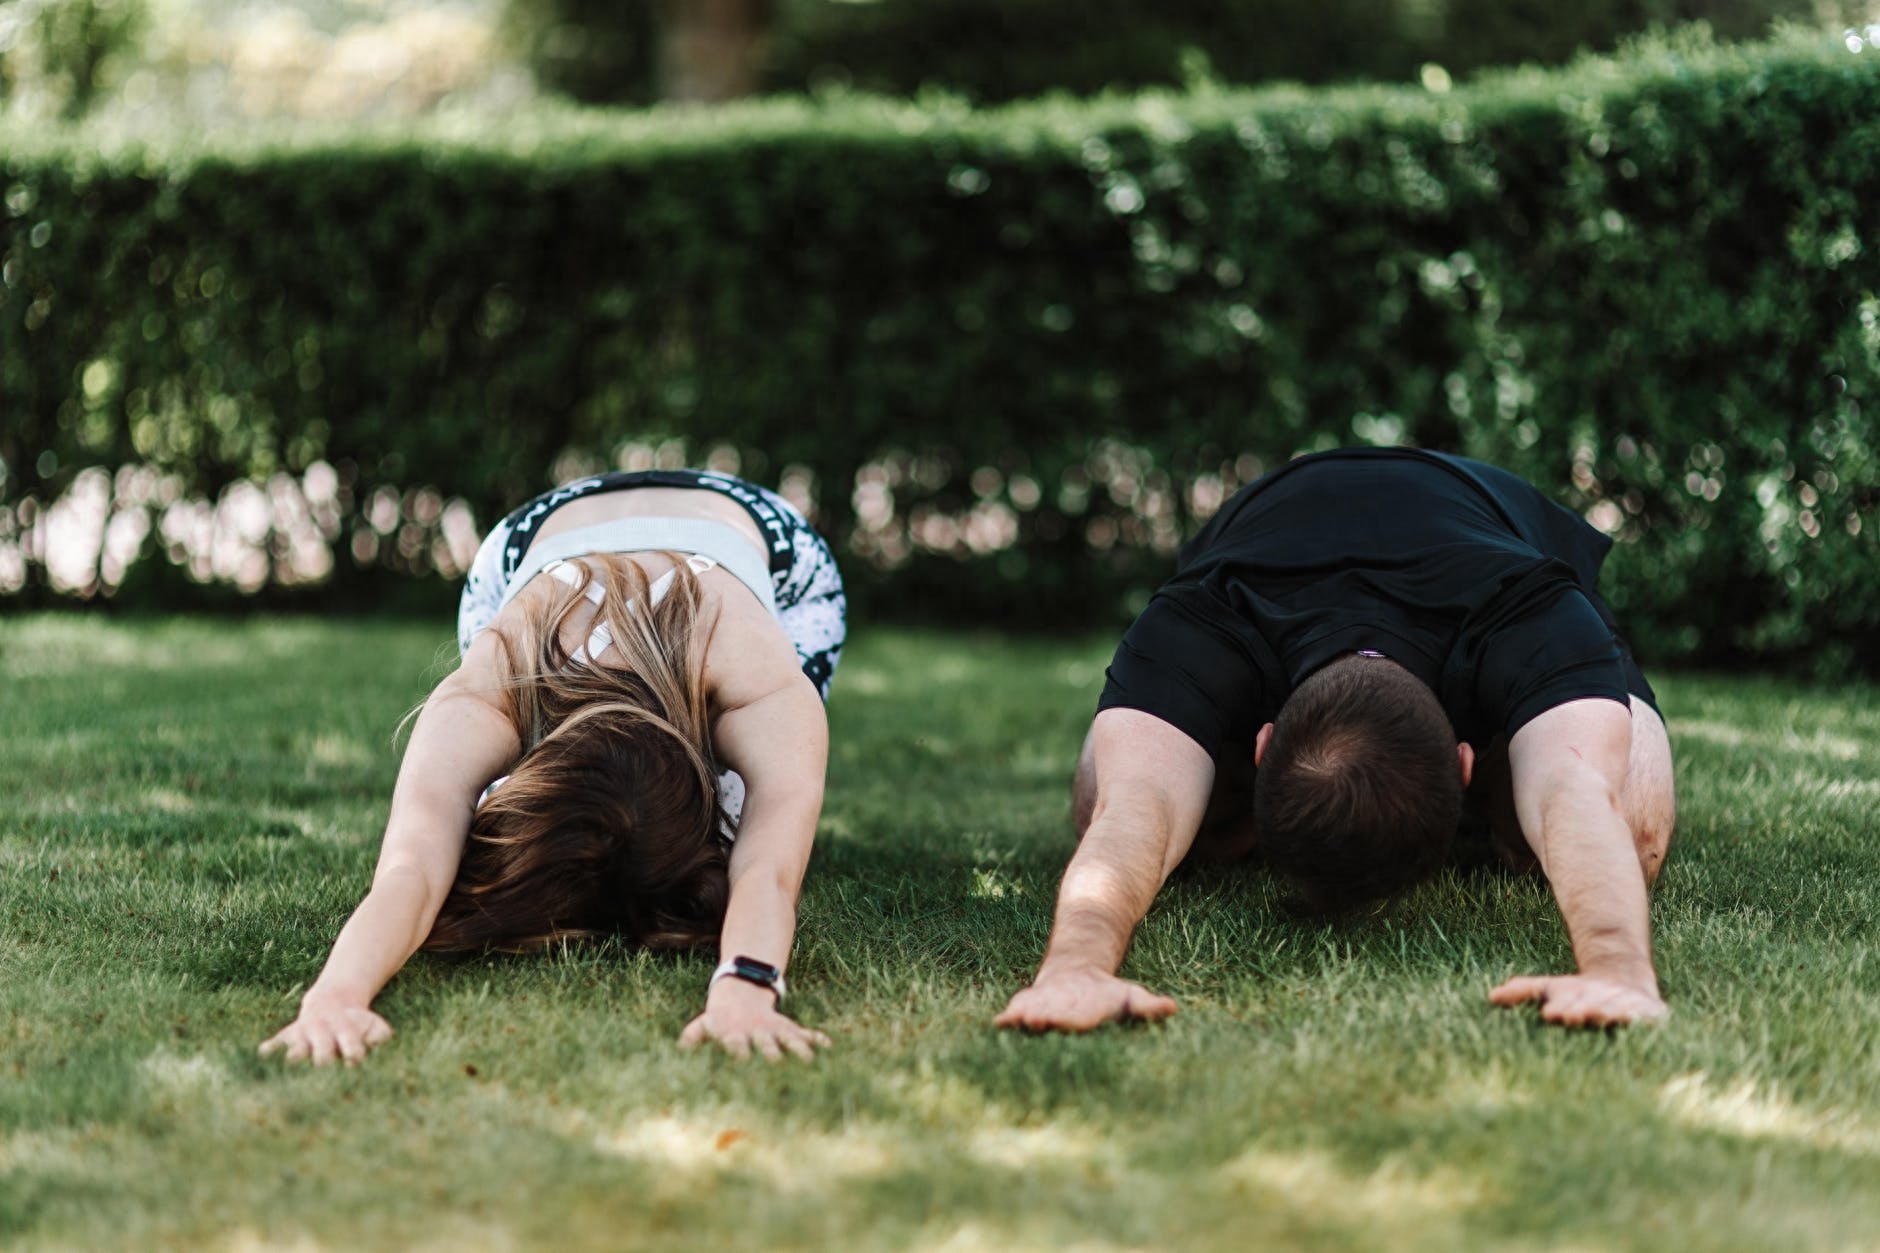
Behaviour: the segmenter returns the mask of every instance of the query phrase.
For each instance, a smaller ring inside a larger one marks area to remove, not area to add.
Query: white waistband
[[[599,553],[624,553],[666,550],[712,558],[745,585],[773,617],[777,614],[774,590],[766,558],[743,532],[725,523],[702,519],[630,517],[574,529],[534,542],[505,589],[500,603],[506,606],[529,580],[553,562]]]

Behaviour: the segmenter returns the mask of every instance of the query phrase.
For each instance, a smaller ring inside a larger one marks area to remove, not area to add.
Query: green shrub
[[[83,117],[97,96],[110,87],[114,69],[134,54],[147,18],[144,0],[12,0],[0,10],[0,110],[21,106],[56,111],[69,118]]]
[[[1423,64],[1436,61],[1453,73],[1532,62],[1558,65],[1582,50],[1603,51],[1649,29],[1702,20],[1722,39],[1760,39],[1777,20],[1807,20],[1839,13],[1851,20],[1866,7],[1855,0],[1343,0],[786,0],[773,4],[763,77],[774,90],[799,90],[829,83],[897,95],[937,87],[982,102],[1006,101],[1061,90],[1077,93],[1184,83],[1199,68],[1229,84],[1283,80],[1313,83],[1413,79]],[[656,4],[579,0],[515,0],[512,21],[541,81],[585,103],[645,103],[655,98]]]
[[[900,613],[1063,624],[1116,622],[1170,569],[1172,546],[1219,493],[1304,448],[1401,440],[1475,454],[1518,470],[1617,532],[1611,594],[1643,655],[1655,661],[1804,660],[1825,671],[1871,665],[1880,628],[1880,474],[1871,404],[1880,380],[1880,56],[1792,42],[1748,51],[1668,45],[1555,73],[1526,72],[1446,95],[1391,89],[1158,95],[980,111],[864,100],[768,103],[721,113],[571,114],[516,119],[498,136],[355,137],[173,150],[106,149],[92,135],[7,137],[0,241],[0,548],[86,465],[159,467],[184,495],[327,461],[341,470],[333,589],[431,565],[420,485],[468,499],[481,523],[562,474],[632,456],[700,459],[722,443],[759,479],[801,466],[863,602]]]

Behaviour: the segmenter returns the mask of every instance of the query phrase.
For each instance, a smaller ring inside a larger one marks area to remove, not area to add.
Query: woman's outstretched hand
[[[680,1036],[679,1046],[690,1049],[714,1040],[739,1060],[747,1059],[754,1049],[772,1063],[782,1060],[786,1052],[807,1060],[814,1059],[816,1047],[828,1047],[831,1041],[825,1034],[802,1026],[778,1010],[775,996],[769,989],[734,978],[724,978],[714,985],[708,994],[706,1010],[691,1021]]]
[[[317,1066],[343,1061],[346,1065],[359,1065],[370,1049],[389,1040],[394,1030],[380,1015],[363,1005],[304,1000],[297,1018],[258,1047],[263,1056],[283,1051],[288,1062],[308,1061]]]

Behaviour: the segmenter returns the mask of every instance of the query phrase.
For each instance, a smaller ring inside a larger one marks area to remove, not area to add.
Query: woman
[[[738,1056],[809,1056],[828,1040],[780,1012],[798,894],[821,803],[828,741],[822,702],[845,636],[843,585],[828,547],[781,497],[725,474],[675,471],[601,475],[565,485],[515,510],[482,543],[462,598],[458,633],[464,664],[440,683],[419,713],[400,771],[374,880],[292,1022],[260,1047],[295,1060],[358,1062],[392,1031],[370,1004],[416,949],[536,951],[575,937],[616,933],[649,948],[717,944],[724,961],[711,977],[704,1008],[679,1037],[685,1047],[714,1040]]]

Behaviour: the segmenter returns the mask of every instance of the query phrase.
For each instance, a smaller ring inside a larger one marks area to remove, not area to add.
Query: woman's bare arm
[[[721,707],[712,732],[717,754],[745,780],[744,809],[730,863],[730,896],[719,945],[722,957],[749,957],[785,970],[792,946],[797,902],[823,800],[828,734],[823,704],[813,684],[803,675],[792,645],[765,615],[720,623],[712,644],[714,691]],[[827,1037],[802,1027],[783,1014],[768,989],[727,977],[709,989],[705,1011],[689,1024],[680,1040],[688,1046],[714,1039],[741,1057],[755,1049],[775,1061],[787,1051],[807,1058]]]
[[[495,692],[495,640],[487,634],[468,653],[462,667],[439,683],[418,717],[402,763],[371,889],[341,931],[321,974],[303,997],[298,1017],[260,1046],[264,1053],[283,1049],[290,1060],[359,1062],[368,1050],[391,1035],[391,1027],[370,1008],[374,997],[422,944],[454,880],[479,792],[514,758],[519,744]]]

